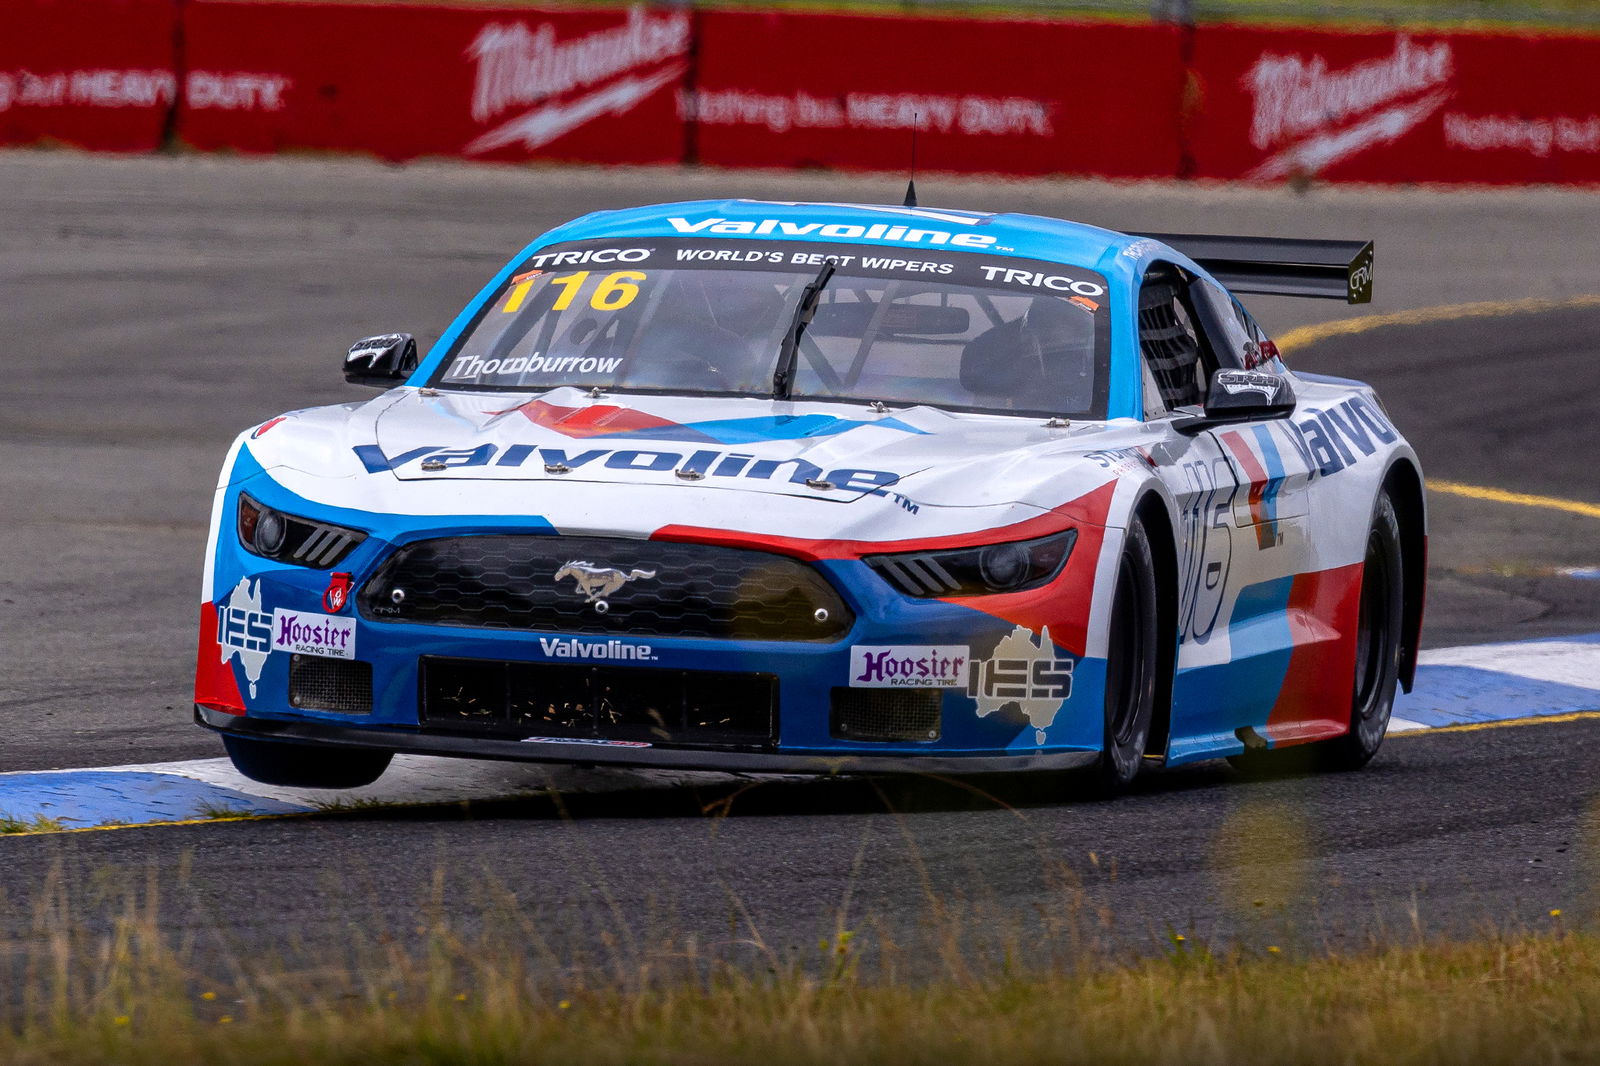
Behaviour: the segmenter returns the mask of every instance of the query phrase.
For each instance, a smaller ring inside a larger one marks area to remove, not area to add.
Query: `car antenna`
[[[911,144],[911,162],[910,175],[904,199],[903,206],[913,208],[918,206],[915,184],[917,140],[920,124],[920,114],[914,111],[914,121]]]

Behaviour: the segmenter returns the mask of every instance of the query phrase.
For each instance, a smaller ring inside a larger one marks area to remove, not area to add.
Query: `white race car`
[[[1397,684],[1411,684],[1424,584],[1425,506],[1419,463],[1366,384],[1295,374],[1229,290],[1366,300],[1371,288],[1371,244],[1255,238],[1134,236],[1040,217],[886,206],[731,201],[674,204],[591,215],[543,235],[495,276],[421,361],[410,335],[370,338],[348,353],[346,379],[386,390],[363,402],[292,412],[245,431],[230,449],[217,487],[204,575],[195,709],[245,774],[270,783],[333,787],[373,781],[395,752],[747,771],[937,771],[1082,768],[1108,791],[1128,784],[1143,765],[1226,757],[1261,762],[1294,745],[1330,766],[1361,766],[1381,744]]]

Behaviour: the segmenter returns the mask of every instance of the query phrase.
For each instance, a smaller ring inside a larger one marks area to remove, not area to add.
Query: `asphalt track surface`
[[[357,928],[410,930],[428,898],[466,919],[481,915],[488,884],[510,889],[561,951],[592,948],[605,932],[636,940],[690,933],[711,944],[813,945],[839,921],[913,941],[935,903],[967,913],[985,937],[1070,909],[1114,942],[1151,944],[1161,931],[1322,943],[1546,922],[1552,908],[1580,914],[1600,880],[1600,723],[1585,720],[1395,737],[1362,774],[1248,782],[1217,764],[1151,775],[1137,794],[1108,805],[1075,800],[1040,780],[883,788],[851,782],[758,782],[709,814],[722,792],[622,793],[548,801],[0,839],[0,928],[19,930],[54,869],[67,885],[100,885],[155,869],[173,929],[225,929],[229,943],[337,945]],[[0,407],[0,772],[213,757],[218,743],[188,723],[198,578],[210,489],[227,442],[237,430],[284,410],[362,397],[338,379],[341,351],[356,337],[403,328],[430,342],[483,279],[538,230],[591,209],[711,195],[892,201],[892,179],[712,172],[410,167],[320,161],[110,160],[63,154],[0,153],[0,330],[6,375]],[[1400,322],[1298,346],[1292,365],[1373,381],[1433,478],[1600,503],[1592,417],[1600,384],[1600,308],[1559,304],[1600,290],[1600,214],[1589,194],[1289,191],[923,180],[924,203],[1060,214],[1129,229],[1378,237],[1377,303],[1369,309],[1262,299],[1251,304],[1274,332],[1348,314],[1388,313]],[[1435,493],[1426,643],[1434,647],[1600,631],[1600,584],[1559,573],[1600,564],[1600,517]],[[1400,312],[1444,304],[1552,300],[1556,309],[1407,323]]]

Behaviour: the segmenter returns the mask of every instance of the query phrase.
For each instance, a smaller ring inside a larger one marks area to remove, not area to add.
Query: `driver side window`
[[[1180,269],[1170,264],[1157,263],[1146,275],[1140,289],[1138,319],[1140,348],[1145,371],[1146,391],[1145,408],[1148,415],[1203,402],[1207,380],[1215,365],[1199,327],[1189,295],[1188,279]],[[1150,383],[1154,384],[1159,403],[1150,394]]]
[[[1191,294],[1196,298],[1201,320],[1222,368],[1251,370],[1279,359],[1278,349],[1239,302],[1216,284],[1197,278],[1190,286]],[[1282,370],[1280,363],[1265,368]]]

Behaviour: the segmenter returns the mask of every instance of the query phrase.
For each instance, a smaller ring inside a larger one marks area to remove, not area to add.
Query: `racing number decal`
[[[1183,587],[1180,599],[1180,626],[1182,639],[1206,640],[1215,626],[1226,590],[1231,561],[1231,509],[1237,488],[1226,459],[1216,458],[1184,463],[1182,468],[1187,481],[1186,505],[1182,518],[1185,528],[1182,568]]]
[[[647,274],[640,271],[618,271],[604,276],[589,297],[588,306],[597,311],[616,311],[629,306],[640,293],[639,283],[647,280]],[[591,271],[580,271],[550,279],[550,284],[562,290],[552,305],[553,311],[563,311],[569,309],[591,275]],[[514,313],[521,308],[538,275],[544,273],[536,271],[522,276],[512,290],[501,313]]]

